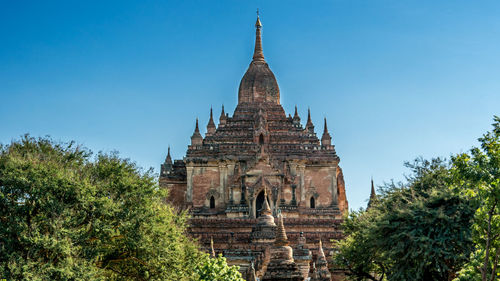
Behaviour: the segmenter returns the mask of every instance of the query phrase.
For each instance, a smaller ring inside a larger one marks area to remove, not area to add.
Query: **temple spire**
[[[266,188],[264,188],[264,202],[262,206],[261,213],[261,215],[271,215],[272,212],[270,207],[268,203]]]
[[[374,185],[373,178],[371,178],[371,191],[369,201],[367,206],[367,210],[368,209],[374,204],[377,199],[375,190]]]
[[[172,162],[173,164],[170,152],[170,146],[168,146],[168,152],[165,160],[163,164],[161,164],[161,174],[164,175],[168,174],[172,171],[173,167]]]
[[[207,131],[206,135],[208,135],[209,136],[214,134],[216,130],[216,127],[213,118],[213,111],[211,106],[210,111],[210,117],[209,121],[207,125]]]
[[[298,114],[297,106],[295,106],[295,110],[293,118],[293,121],[295,125],[299,125],[300,123],[300,118]]]
[[[328,264],[324,252],[321,238],[319,242],[318,252],[318,256],[317,258],[315,271],[312,280],[323,281],[331,280],[331,275],[328,269]]]
[[[314,134],[314,126],[312,122],[310,112],[310,108],[308,108],[308,116],[306,125],[306,129],[309,133]]]
[[[331,137],[328,131],[326,118],[324,118],[324,131],[321,140],[322,145],[325,146],[330,146],[331,144]]]
[[[197,146],[202,145],[203,142],[203,138],[201,134],[200,134],[198,122],[198,118],[196,118],[196,123],[195,130],[192,136],[191,137],[191,145],[195,145]]]
[[[278,246],[287,246],[288,244],[288,240],[284,226],[283,219],[281,212],[278,215],[278,223],[276,231],[276,236],[275,245]]]
[[[172,160],[170,152],[170,146],[168,146],[168,152],[165,160],[165,164],[170,164],[170,165],[172,164]]]
[[[253,61],[260,61],[264,62],[265,61],[263,53],[262,43],[261,32],[262,25],[257,11],[257,18],[255,26],[256,28],[256,36],[254,53],[253,57]]]
[[[265,60],[263,53],[261,31],[263,26],[258,15],[255,26],[256,32],[255,46],[252,60],[247,70],[241,80],[238,92],[238,104],[246,103],[250,103],[255,106],[262,103],[269,103],[280,104],[280,95],[278,83],[274,75]]]
[[[222,105],[222,109],[221,114],[219,120],[219,128],[221,125],[225,125],[226,123],[227,116],[226,115],[224,109],[224,105]]]
[[[322,244],[322,240],[320,238],[319,242],[318,253],[318,259],[325,260],[326,262],[326,258],[323,250]]]

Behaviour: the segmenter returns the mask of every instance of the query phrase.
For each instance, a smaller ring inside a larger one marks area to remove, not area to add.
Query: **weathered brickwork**
[[[296,110],[293,117],[286,114],[280,103],[280,91],[274,75],[264,59],[261,42],[261,26],[259,18],[256,25],[256,44],[253,59],[240,84],[237,107],[231,117],[223,109],[216,127],[211,111],[205,137],[199,131],[198,120],[184,160],[172,160],[169,153],[161,167],[160,186],[169,189],[168,201],[180,209],[189,209],[192,217],[189,230],[209,251],[213,239],[213,250],[226,256],[230,264],[238,264],[244,276],[254,276],[266,280],[303,280],[309,276],[325,280],[330,278],[326,263],[332,252],[331,241],[343,238],[339,228],[344,213],[348,207],[343,176],[335,149],[325,121],[321,140],[317,137],[309,112],[305,128]],[[338,280],[339,276],[331,267],[332,279]],[[275,224],[273,219],[282,214],[281,222]],[[276,241],[275,232],[280,238],[282,242]],[[313,270],[315,264],[319,265],[317,272]],[[276,228],[281,224],[282,230]]]

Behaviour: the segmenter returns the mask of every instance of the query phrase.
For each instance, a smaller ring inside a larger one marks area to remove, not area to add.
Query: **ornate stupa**
[[[278,225],[276,231],[276,239],[273,246],[270,249],[270,260],[265,274],[262,279],[264,281],[303,281],[306,277],[295,262],[293,256],[293,249],[289,245],[288,240],[283,222],[283,218],[281,213],[278,218]]]

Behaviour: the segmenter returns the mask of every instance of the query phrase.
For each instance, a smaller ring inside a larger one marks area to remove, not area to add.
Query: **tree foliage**
[[[245,281],[242,277],[240,272],[238,271],[238,267],[234,266],[228,266],[225,258],[220,255],[218,257],[212,258],[207,254],[203,254],[201,258],[202,262],[197,264],[194,271],[196,275],[196,279],[202,281]]]
[[[406,165],[413,171],[405,184],[396,185],[392,183],[385,186],[382,193],[374,205],[366,211],[362,210],[349,214],[343,225],[346,240],[339,242],[338,252],[335,256],[335,263],[347,270],[352,280],[450,280],[466,261],[472,248],[470,227],[474,209],[468,202],[452,192],[449,188],[449,171],[447,165],[440,159],[429,161],[418,159],[414,163]]]
[[[500,187],[500,117],[494,116],[493,131],[485,133],[479,140],[481,146],[471,149],[470,153],[462,153],[452,158],[453,165],[452,170],[455,183],[455,190],[478,204],[474,219],[473,230],[473,238],[476,246],[476,250],[472,256],[470,264],[462,272],[463,280],[494,280],[500,278]]]
[[[177,213],[165,203],[166,191],[158,187],[157,180],[151,171],[144,172],[129,160],[119,158],[116,153],[106,154],[101,153],[93,158],[90,151],[72,143],[57,143],[48,138],[37,139],[27,136],[20,140],[0,147],[0,277],[10,280],[195,280],[194,269],[207,262],[203,254],[198,251],[196,244],[185,235],[186,215]]]

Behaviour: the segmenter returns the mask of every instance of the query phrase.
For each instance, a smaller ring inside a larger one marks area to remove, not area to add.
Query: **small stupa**
[[[322,246],[322,242],[320,238],[319,244],[318,255],[316,263],[311,281],[330,281],[331,279],[331,275],[328,269],[328,265]]]
[[[275,241],[276,229],[276,224],[275,224],[271,209],[268,203],[267,192],[264,187],[264,201],[262,205],[262,209],[258,211],[260,211],[260,215],[256,224],[252,229],[251,237],[251,241],[255,243],[272,243]]]
[[[305,277],[294,260],[293,255],[293,251],[289,244],[283,222],[283,217],[280,212],[278,215],[278,224],[276,230],[276,238],[274,244],[270,250],[270,261],[267,267],[267,270],[261,281],[303,281]]]

